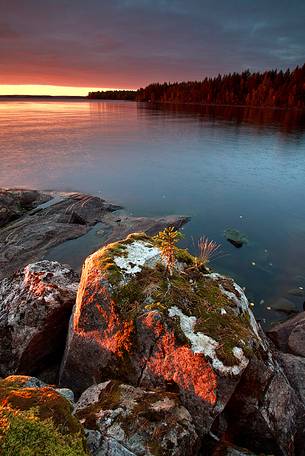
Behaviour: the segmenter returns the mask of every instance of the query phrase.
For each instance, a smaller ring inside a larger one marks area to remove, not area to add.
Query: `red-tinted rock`
[[[202,434],[208,432],[214,420],[230,398],[242,374],[255,350],[264,350],[255,321],[248,307],[244,293],[233,281],[214,274],[205,274],[190,264],[180,263],[170,279],[166,278],[163,266],[160,262],[160,250],[152,240],[135,234],[120,243],[110,245],[90,256],[85,262],[61,371],[61,384],[79,392],[93,384],[115,379],[148,389],[157,388],[178,392],[182,403],[191,413],[198,432]],[[177,253],[183,259],[183,252]],[[190,257],[184,260],[190,262]]]
[[[75,302],[78,285],[78,277],[71,269],[56,262],[41,261],[26,266],[22,271],[17,272],[12,278],[0,280],[0,375],[5,376],[16,372],[31,373],[39,371],[46,366],[49,361],[62,353],[72,308]]]

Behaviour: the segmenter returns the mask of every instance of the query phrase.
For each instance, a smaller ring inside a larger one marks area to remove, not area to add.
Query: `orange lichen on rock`
[[[146,370],[150,371],[150,375],[162,378],[163,381],[174,382],[183,390],[187,390],[191,391],[198,397],[214,406],[217,399],[216,393],[217,387],[217,376],[213,369],[203,355],[199,353],[195,353],[186,345],[177,344],[177,339],[173,330],[166,329],[164,325],[160,319],[153,317],[158,314],[155,312],[150,312],[142,320],[143,325],[150,329],[157,338],[156,344],[150,356],[146,361]]]

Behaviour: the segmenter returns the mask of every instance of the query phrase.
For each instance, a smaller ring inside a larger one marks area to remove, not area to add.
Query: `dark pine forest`
[[[153,83],[144,88],[134,91],[91,92],[88,96],[91,98],[126,99],[146,102],[163,103],[189,103],[213,105],[231,105],[254,106],[262,106],[288,108],[305,108],[305,64],[301,67],[296,67],[293,71],[272,70],[261,73],[257,72],[253,73],[249,71],[245,71],[241,73],[234,73],[212,78],[206,78],[200,81]]]

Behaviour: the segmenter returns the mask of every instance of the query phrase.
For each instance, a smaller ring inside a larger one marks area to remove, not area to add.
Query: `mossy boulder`
[[[145,455],[174,456],[197,455],[200,446],[199,441],[191,415],[181,404],[177,394],[163,391],[147,391],[137,387],[123,384],[117,381],[110,381],[97,385],[93,385],[83,393],[76,405],[75,413],[85,428],[91,442],[90,448],[92,455],[129,455],[140,456]],[[94,434],[95,440],[91,441]]]
[[[61,384],[79,392],[93,384],[103,382],[111,378],[149,389],[157,387],[178,392],[183,404],[191,413],[195,420],[198,433],[208,432],[215,418],[224,407],[234,390],[253,353],[264,350],[264,343],[260,337],[259,330],[242,289],[231,280],[216,274],[207,274],[204,268],[200,268],[196,259],[184,251],[178,250],[176,254],[179,260],[171,277],[167,276],[161,258],[158,242],[140,233],[128,236],[125,240],[106,246],[89,257],[84,265],[76,304],[71,321],[69,335],[61,372]]]
[[[72,404],[54,389],[45,385],[36,378],[21,376],[10,376],[0,381],[0,453],[4,456],[79,456],[84,456],[88,455],[85,442],[83,428],[77,419],[72,415]]]

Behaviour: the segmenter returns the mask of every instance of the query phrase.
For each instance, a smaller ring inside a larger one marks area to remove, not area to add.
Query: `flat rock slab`
[[[87,195],[80,193],[69,193],[16,189],[0,189],[0,279],[11,276],[17,270],[22,268],[26,265],[44,258],[48,251],[68,240],[77,238],[84,235],[96,224],[100,222],[106,227],[102,245],[124,237],[131,232],[140,231],[145,231],[152,234],[170,225],[178,228],[189,220],[185,217],[173,216],[160,218],[130,217],[122,217],[113,212],[122,208],[106,201],[99,197]]]

